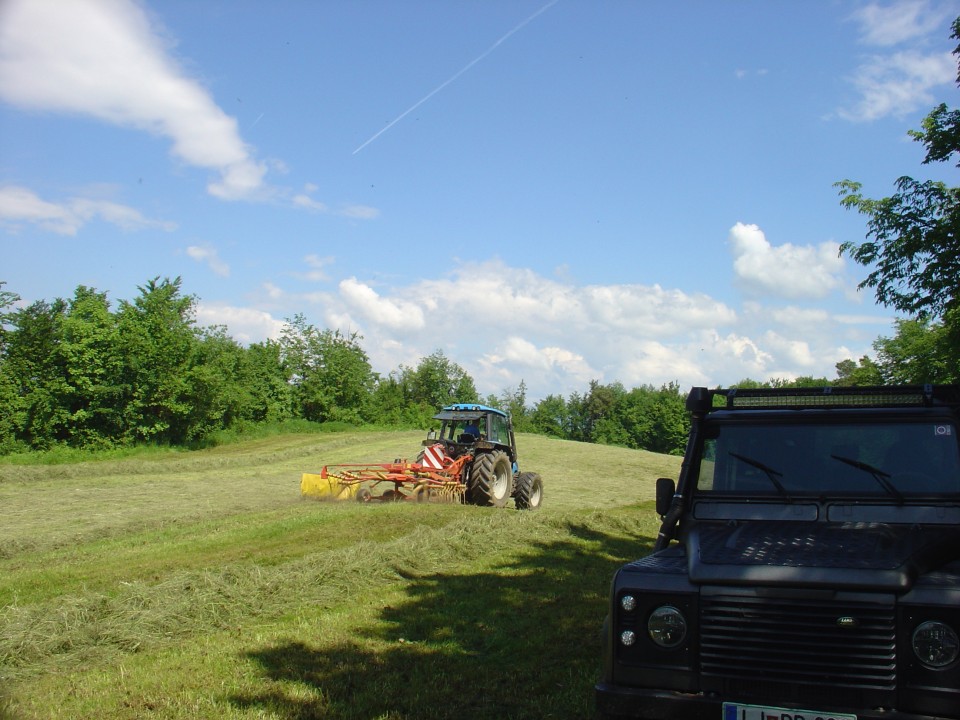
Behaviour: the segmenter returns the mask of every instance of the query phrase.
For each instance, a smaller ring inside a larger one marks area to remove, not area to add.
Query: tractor
[[[415,462],[399,459],[389,463],[332,465],[323,467],[320,474],[303,473],[301,484],[302,496],[341,499],[354,498],[362,502],[376,501],[459,502],[482,506],[504,507],[512,496],[516,509],[536,509],[541,504],[543,493],[542,479],[538,473],[520,471],[513,428],[509,414],[497,409],[478,404],[457,403],[446,407],[432,417],[440,422],[440,428],[429,431]]]

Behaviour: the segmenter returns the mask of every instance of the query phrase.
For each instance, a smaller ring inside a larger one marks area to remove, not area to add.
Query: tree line
[[[383,376],[373,371],[358,334],[318,328],[298,314],[287,320],[279,338],[242,346],[221,326],[198,327],[195,321],[196,297],[183,294],[180,279],[153,279],[139,287],[136,297],[112,309],[106,293],[81,285],[67,300],[39,301],[18,309],[19,297],[0,282],[0,455],[59,447],[102,449],[140,444],[183,446],[199,444],[220,431],[296,421],[356,426],[427,427],[437,409],[452,402],[481,402],[511,412],[517,431],[540,433],[566,439],[624,445],[668,453],[682,450],[687,425],[679,386],[626,388],[592,381],[588,390],[565,398],[553,394],[528,407],[525,384],[481,399],[470,374],[438,350],[412,367],[403,365]]]
[[[600,443],[673,454],[683,453],[689,423],[684,404],[687,389],[674,383],[627,388],[618,382],[603,384],[595,380],[581,393],[553,394],[528,405],[525,385],[481,398],[469,373],[438,350],[412,367],[403,365],[383,376],[373,371],[358,334],[318,328],[298,314],[287,320],[279,338],[242,346],[221,326],[198,327],[195,321],[196,297],[183,294],[180,279],[153,279],[140,286],[136,297],[112,309],[106,293],[80,285],[69,300],[39,301],[17,309],[19,298],[0,283],[0,454],[48,449],[58,446],[99,449],[145,444],[184,446],[200,444],[218,432],[297,421],[355,426],[428,427],[436,410],[452,402],[481,402],[511,412],[517,430],[577,441]],[[956,380],[957,353],[939,356],[929,348],[941,345],[947,326],[927,320],[903,320],[894,338],[881,338],[874,344],[878,357],[838,363],[836,378],[741,380],[734,387],[855,385]]]
[[[358,335],[317,328],[298,315],[287,321],[279,339],[242,346],[221,326],[198,327],[195,321],[196,297],[183,294],[180,279],[153,279],[138,288],[138,296],[111,309],[106,293],[80,285],[70,300],[38,301],[17,310],[19,297],[0,282],[0,454],[57,447],[106,448],[143,443],[167,445],[193,445],[220,431],[298,420],[311,422],[424,426],[438,407],[456,400],[479,401],[472,378],[439,350],[413,368],[402,366],[381,378],[372,369]]]

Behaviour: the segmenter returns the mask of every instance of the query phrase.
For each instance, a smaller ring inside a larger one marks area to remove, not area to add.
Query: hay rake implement
[[[410,462],[404,459],[398,459],[391,463],[353,463],[324,466],[319,474],[303,473],[301,481],[301,495],[332,499],[355,499],[360,502],[381,501],[448,502],[463,503],[466,487],[464,469],[474,457],[466,453],[454,459],[447,456],[441,444],[426,447],[420,462]]]

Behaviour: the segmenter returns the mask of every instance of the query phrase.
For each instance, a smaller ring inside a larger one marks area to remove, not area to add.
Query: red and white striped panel
[[[423,465],[433,469],[442,469],[449,460],[444,451],[442,445],[438,444],[428,447],[424,450]]]

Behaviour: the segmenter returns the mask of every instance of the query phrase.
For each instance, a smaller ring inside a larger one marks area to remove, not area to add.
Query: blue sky
[[[959,1],[749,0],[672,2],[647,0],[271,0],[2,0],[0,18],[0,279],[26,303],[70,296],[81,283],[107,293],[112,302],[131,298],[149,278],[181,276],[184,292],[198,296],[198,324],[223,324],[242,343],[277,337],[285,319],[302,312],[316,326],[358,333],[376,371],[384,374],[439,350],[470,372],[483,396],[526,384],[529,400],[584,391],[591,380],[640,384],[723,385],[747,378],[834,376],[836,361],[871,354],[875,338],[892,334],[893,314],[856,287],[867,271],[837,254],[840,242],[864,240],[865,219],[840,207],[835,181],[858,179],[869,197],[889,196],[899,175],[955,180],[953,168],[922,167],[923,147],[906,136],[937,103],[958,104],[950,23],[960,12]]]

